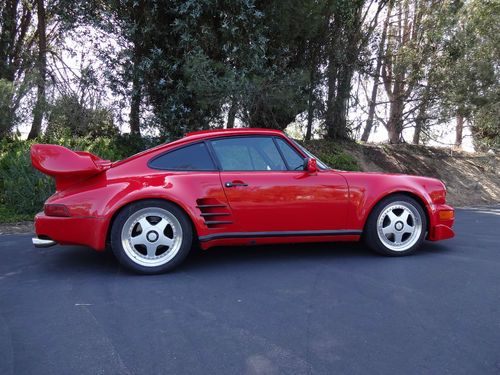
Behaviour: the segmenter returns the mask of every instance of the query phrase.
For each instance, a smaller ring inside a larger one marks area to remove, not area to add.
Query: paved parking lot
[[[427,242],[417,255],[404,258],[386,258],[373,254],[360,244],[328,244],[214,249],[190,257],[185,265],[174,273],[155,276],[137,276],[122,269],[110,254],[103,254],[79,247],[32,248],[29,235],[0,235],[0,374],[275,374],[500,374],[500,209],[458,210],[455,239],[438,243]]]

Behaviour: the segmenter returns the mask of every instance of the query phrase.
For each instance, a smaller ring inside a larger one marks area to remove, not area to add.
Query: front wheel
[[[395,256],[400,256],[412,254],[421,244],[425,239],[427,224],[426,214],[420,204],[414,199],[405,195],[397,194],[386,198],[377,204],[370,215],[366,224],[365,229],[364,239],[367,245],[377,252],[384,255]]]
[[[153,200],[134,203],[124,208],[117,216],[113,224],[111,232],[111,246],[114,254],[122,265],[134,271],[145,274],[154,274],[169,271],[181,263],[187,256],[191,248],[193,233],[190,221],[187,216],[180,208],[169,202]]]

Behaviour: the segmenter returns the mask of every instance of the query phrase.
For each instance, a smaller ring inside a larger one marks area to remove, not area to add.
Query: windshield
[[[305,153],[308,157],[316,159],[318,167],[321,169],[331,169],[327,164],[323,162],[309,151],[299,143],[298,142],[291,138],[289,138],[297,147]]]

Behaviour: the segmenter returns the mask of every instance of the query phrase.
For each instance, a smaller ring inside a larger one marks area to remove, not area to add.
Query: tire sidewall
[[[427,232],[427,216],[421,204],[413,198],[402,194],[395,194],[381,200],[373,209],[369,217],[365,226],[365,231],[364,240],[367,245],[380,254],[392,256],[403,256],[412,254],[418,249],[425,239]],[[402,251],[397,251],[387,248],[378,236],[377,225],[378,218],[381,213],[386,207],[395,202],[404,202],[413,206],[420,216],[420,218],[422,225],[422,230],[418,239],[413,246],[406,250]]]
[[[128,205],[121,209],[113,222],[111,229],[111,248],[115,256],[121,265],[132,271],[144,274],[154,274],[163,273],[171,270],[178,266],[187,256],[190,252],[193,240],[193,230],[191,222],[184,211],[174,204],[166,201],[158,200],[146,200],[135,202]],[[164,264],[158,266],[150,267],[138,264],[128,256],[123,248],[121,236],[123,227],[129,217],[134,213],[145,208],[160,208],[168,211],[176,217],[182,228],[182,243],[176,255],[171,260]]]

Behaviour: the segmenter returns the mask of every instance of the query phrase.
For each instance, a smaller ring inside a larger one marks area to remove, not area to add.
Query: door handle
[[[225,182],[224,186],[228,188],[232,187],[236,187],[241,186],[245,187],[249,185],[245,183],[237,181],[232,181],[234,182]]]

